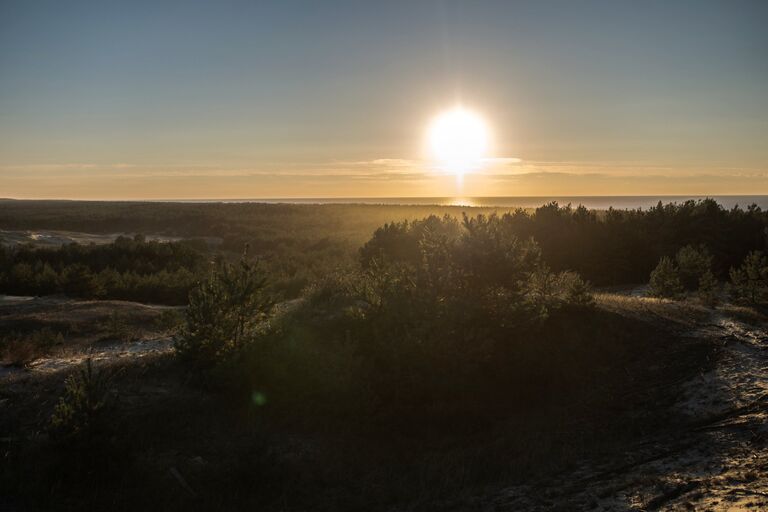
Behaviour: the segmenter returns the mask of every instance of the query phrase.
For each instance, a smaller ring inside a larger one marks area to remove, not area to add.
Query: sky
[[[768,2],[764,1],[484,1],[195,1],[86,1],[0,0],[0,198],[130,199],[611,195],[683,195],[768,194]],[[483,164],[460,178],[435,166],[425,146],[430,119],[459,103],[483,116],[493,139]]]

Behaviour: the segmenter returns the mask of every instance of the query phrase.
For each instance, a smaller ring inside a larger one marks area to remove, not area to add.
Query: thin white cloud
[[[380,166],[399,167],[414,167],[419,165],[419,161],[417,160],[402,159],[396,158],[379,158],[381,159],[376,159],[369,162],[371,164]]]
[[[256,166],[241,166],[206,164],[140,164],[119,162],[103,164],[87,163],[61,163],[0,165],[0,178],[8,179],[85,177],[89,176],[131,178],[179,178],[193,177],[214,178],[240,177],[269,179],[338,180],[404,181],[425,180],[445,174],[430,160],[396,158],[379,158],[359,161],[330,161],[318,163],[296,162],[263,164]],[[480,168],[473,170],[470,174],[500,181],[528,176],[531,180],[538,176],[581,176],[588,178],[648,180],[675,179],[724,180],[729,178],[737,180],[763,180],[768,178],[768,169],[733,167],[713,167],[675,166],[641,162],[527,161],[517,157],[496,157],[484,159]]]

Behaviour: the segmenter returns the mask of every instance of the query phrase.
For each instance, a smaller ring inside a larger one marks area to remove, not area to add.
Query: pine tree
[[[649,295],[657,297],[670,298],[677,298],[683,293],[683,287],[680,278],[678,269],[669,257],[662,257],[657,266],[652,272],[650,276],[649,291]]]
[[[717,291],[718,283],[713,273],[708,269],[701,277],[699,280],[698,293],[699,297],[704,304],[712,306],[717,302]]]
[[[749,253],[742,264],[739,268],[732,268],[730,272],[731,283],[730,292],[732,297],[737,300],[745,301],[752,304],[760,304],[768,302],[768,259],[762,251],[754,251]]]
[[[681,281],[686,290],[695,290],[699,285],[700,281],[707,271],[711,271],[712,263],[712,257],[704,245],[697,247],[691,245],[687,245],[679,250],[675,258],[678,268]]]
[[[174,345],[178,354],[194,361],[201,366],[213,366],[229,353],[239,350],[251,340],[259,327],[268,317],[274,304],[273,300],[265,291],[266,279],[259,266],[248,260],[246,251],[238,264],[231,264],[220,260],[216,262],[209,277],[190,291],[186,327],[182,336]]]

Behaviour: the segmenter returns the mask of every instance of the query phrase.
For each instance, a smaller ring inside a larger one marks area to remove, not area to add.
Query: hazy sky
[[[0,0],[0,197],[131,198],[220,198],[374,196],[674,194],[768,194],[768,1],[607,1],[603,2],[363,1],[76,1]],[[424,159],[425,129],[433,116],[459,102],[481,113],[493,131],[492,161],[483,169],[465,176],[460,189],[455,177],[435,172]]]

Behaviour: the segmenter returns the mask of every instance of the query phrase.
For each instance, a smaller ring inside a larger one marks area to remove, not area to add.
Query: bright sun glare
[[[488,150],[489,142],[489,131],[486,124],[480,116],[474,112],[461,107],[457,107],[439,114],[431,124],[429,130],[429,144],[432,155],[437,162],[439,168],[445,171],[455,173],[459,175],[479,167]]]

